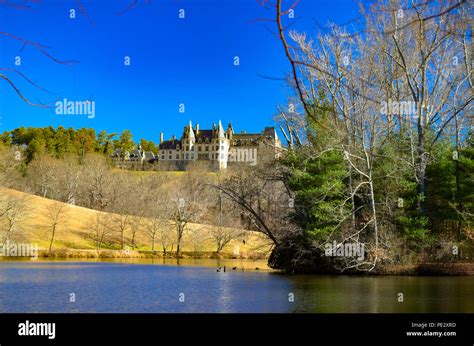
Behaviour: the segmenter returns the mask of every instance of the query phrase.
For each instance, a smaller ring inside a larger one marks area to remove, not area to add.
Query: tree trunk
[[[376,212],[375,201],[375,197],[372,179],[372,177],[370,177],[369,187],[370,189],[370,194],[371,206],[373,217],[372,215],[374,226],[375,246],[375,250],[378,251],[379,242],[378,235],[378,222]]]
[[[182,234],[183,236],[182,224],[178,225],[178,229],[177,246],[177,257],[181,257],[182,253]]]
[[[419,173],[417,190],[420,198],[418,200],[418,209],[423,216],[425,213],[425,204],[423,200],[425,195],[426,187],[426,156],[424,144],[425,138],[424,130],[423,113],[420,106],[420,109],[418,115],[418,136],[417,151],[419,159]]]
[[[6,233],[4,240],[4,247],[6,243],[10,241],[11,234],[13,229],[13,224],[10,223],[10,224]]]
[[[52,247],[53,242],[55,234],[56,226],[54,225],[52,229],[52,233],[49,249],[49,254],[51,253]]]

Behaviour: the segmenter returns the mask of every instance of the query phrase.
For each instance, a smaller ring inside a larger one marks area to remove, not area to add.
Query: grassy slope
[[[40,249],[48,249],[51,235],[48,212],[51,206],[60,202],[9,189],[0,189],[0,193],[25,199],[28,211],[24,212],[12,237],[14,241],[20,242],[37,243]],[[86,208],[66,204],[64,209],[65,221],[58,226],[53,245],[53,249],[95,249],[95,243],[91,237],[92,233],[91,226],[96,219],[96,215],[102,212]],[[215,251],[215,245],[213,240],[209,238],[209,231],[212,226],[197,224],[190,224],[184,238],[184,251],[200,251],[211,252]],[[265,253],[269,251],[268,242],[260,234],[253,232],[247,232],[245,245],[241,240],[234,240],[223,249],[225,253],[232,254],[235,246],[239,246],[241,255],[255,255]],[[149,250],[151,246],[151,240],[143,226],[137,236],[136,243],[139,250]],[[193,243],[193,237],[204,239],[201,244],[196,247]],[[157,239],[154,250],[160,250],[160,244]],[[173,239],[175,239],[174,229],[170,229]],[[126,239],[130,240],[130,234],[126,234]]]

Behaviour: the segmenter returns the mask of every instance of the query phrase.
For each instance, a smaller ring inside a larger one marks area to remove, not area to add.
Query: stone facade
[[[275,156],[279,153],[282,148],[281,142],[274,127],[266,127],[261,133],[249,134],[244,132],[240,133],[235,133],[230,122],[225,131],[220,120],[217,125],[214,123],[211,129],[200,129],[198,123],[194,129],[191,122],[185,127],[182,134],[181,139],[177,140],[174,136],[169,140],[164,141],[162,132],[160,138],[159,152],[157,158],[159,162],[172,162],[178,165],[189,163],[189,162],[201,160],[210,162],[215,169],[221,170],[227,168],[229,162],[243,162],[252,165],[257,164],[259,153],[265,147],[269,147],[275,149]]]

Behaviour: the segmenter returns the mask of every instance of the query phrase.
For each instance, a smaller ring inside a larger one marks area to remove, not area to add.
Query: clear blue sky
[[[158,142],[160,130],[169,138],[172,134],[181,135],[182,127],[191,120],[205,129],[220,119],[225,124],[231,120],[236,131],[260,132],[264,126],[272,125],[277,105],[285,103],[291,91],[284,81],[264,79],[258,76],[284,77],[290,70],[280,41],[265,28],[275,29],[273,22],[254,22],[258,18],[274,18],[274,11],[262,8],[256,0],[138,0],[137,6],[121,16],[116,15],[127,6],[132,0],[109,0],[83,1],[92,22],[78,13],[76,19],[69,19],[69,8],[79,9],[75,0],[43,0],[26,11],[0,5],[0,30],[52,47],[47,51],[57,59],[79,61],[73,65],[64,65],[53,62],[31,46],[22,47],[22,42],[0,36],[0,68],[15,68],[54,94],[50,94],[37,89],[10,73],[23,93],[34,102],[53,103],[58,99],[79,100],[92,99],[96,104],[96,117],[92,120],[83,115],[56,115],[53,107],[47,110],[26,105],[5,82],[0,79],[0,131],[13,129],[20,126],[89,127],[110,132],[119,132],[129,128],[138,141],[141,137]],[[317,30],[314,20],[324,24],[328,22],[344,23],[358,16],[357,0],[301,0],[295,10],[296,23],[291,28],[314,34]],[[131,66],[124,66],[124,56],[131,56]],[[233,56],[240,56],[240,66],[233,66]],[[185,9],[185,19],[180,19],[177,12],[181,9]],[[15,56],[21,56],[21,66],[15,66]],[[185,113],[179,113],[179,103],[185,103]],[[292,0],[283,2],[290,5]]]

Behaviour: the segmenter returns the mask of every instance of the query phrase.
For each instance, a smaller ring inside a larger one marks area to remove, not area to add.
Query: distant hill
[[[11,238],[14,242],[37,243],[40,249],[48,250],[51,236],[50,219],[50,212],[60,204],[64,205],[63,211],[64,221],[58,225],[53,246],[54,252],[61,252],[67,254],[67,250],[80,249],[95,252],[96,247],[93,237],[93,227],[98,215],[106,215],[110,217],[113,215],[82,207],[71,205],[10,189],[0,189],[0,201],[9,198],[23,201],[23,210]],[[238,246],[240,256],[256,258],[266,256],[270,249],[267,242],[261,234],[249,230],[242,239],[231,241],[224,249],[222,254],[230,257]],[[216,251],[215,243],[209,236],[209,231],[213,226],[198,224],[189,224],[184,240],[184,253],[205,253],[209,254]],[[137,250],[151,250],[151,239],[142,224],[136,236]],[[112,244],[103,245],[103,250],[119,250],[119,241]],[[6,226],[0,223],[0,233],[3,239]],[[175,230],[170,226],[169,230],[171,239],[175,239]],[[158,238],[155,244],[155,250],[161,250],[161,245]],[[130,244],[130,234],[126,234],[126,242]],[[144,218],[142,223],[150,222]],[[176,251],[176,241],[173,250]],[[119,234],[117,230],[117,239],[119,239]]]

